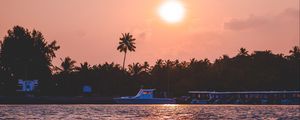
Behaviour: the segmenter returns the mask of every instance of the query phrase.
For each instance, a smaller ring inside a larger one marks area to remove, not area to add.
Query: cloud
[[[236,55],[239,48],[244,47],[251,51],[252,50],[271,50],[276,53],[283,53],[288,54],[287,52],[294,46],[299,44],[299,9],[294,9],[290,8],[282,11],[278,13],[274,13],[270,15],[250,15],[246,17],[236,17],[229,20],[225,22],[220,20],[221,25],[214,28],[206,28],[199,24],[193,24],[191,28],[186,31],[189,32],[185,41],[188,44],[182,44],[185,51],[178,55],[182,58],[191,58],[193,57],[208,58],[212,60],[223,54],[227,54],[231,56]]]
[[[150,39],[152,34],[152,30],[151,27],[145,25],[141,25],[143,26],[132,28],[134,29],[130,30],[135,37],[140,40],[145,41],[149,40]]]
[[[250,15],[249,17],[245,18],[232,18],[229,22],[225,22],[224,24],[224,28],[226,29],[235,30],[242,30],[254,28],[259,27],[267,23],[268,21],[265,17]]]
[[[299,21],[300,14],[300,10],[295,9],[291,8],[289,8],[287,9],[278,15],[278,17],[284,17],[294,19],[298,19]]]
[[[274,27],[282,25],[286,25],[290,24],[290,22],[294,23],[299,24],[299,10],[297,9],[289,8],[276,15],[270,16],[261,16],[251,15],[245,18],[233,18],[228,21],[224,23],[224,29],[236,31],[246,30],[260,28],[267,28],[265,27],[271,28],[273,28],[269,26],[274,26]]]

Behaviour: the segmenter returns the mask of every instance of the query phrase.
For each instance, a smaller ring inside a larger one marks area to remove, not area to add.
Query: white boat
[[[175,99],[169,98],[154,98],[154,97],[153,93],[155,89],[140,89],[140,91],[138,92],[136,96],[129,96],[116,98],[112,99],[117,103],[124,104],[174,104],[176,103]]]

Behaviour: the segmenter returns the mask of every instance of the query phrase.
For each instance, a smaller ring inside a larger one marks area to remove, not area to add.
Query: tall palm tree
[[[120,38],[119,47],[118,45],[117,50],[121,51],[119,52],[124,52],[123,67],[123,71],[124,69],[125,63],[127,51],[135,51],[136,46],[134,44],[136,43],[133,41],[137,40],[129,33],[122,33],[122,37]]]

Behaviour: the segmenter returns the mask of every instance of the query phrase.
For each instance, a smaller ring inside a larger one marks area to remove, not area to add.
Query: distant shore
[[[77,96],[71,97],[53,96],[46,96],[32,97],[28,97],[22,96],[24,97],[16,96],[0,96],[0,104],[116,104],[118,103],[114,102],[112,97],[89,97]],[[300,101],[293,103],[283,104],[279,102],[265,103],[254,102],[242,103],[237,103],[227,102],[224,100],[223,102],[217,103],[196,103],[199,104],[230,104],[253,105],[300,105]],[[178,97],[176,100],[176,104],[194,104],[189,101],[180,100]]]
[[[80,96],[72,97],[50,96],[29,97],[12,96],[6,97],[8,96],[0,96],[0,104],[112,104],[115,102],[109,97],[84,97]]]

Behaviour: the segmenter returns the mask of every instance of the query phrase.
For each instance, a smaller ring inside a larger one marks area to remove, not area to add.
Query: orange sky
[[[160,58],[165,59],[171,59],[188,60],[192,58],[201,59],[208,58],[212,61],[223,54],[227,54],[231,56],[235,55],[240,47],[245,47],[251,52],[254,50],[264,50],[269,49],[276,53],[282,53],[287,54],[292,47],[299,44],[299,0],[182,0],[186,10],[186,14],[184,20],[179,23],[171,24],[162,21],[157,12],[160,5],[165,0],[42,0],[1,0],[0,5],[0,34],[1,40],[14,25],[20,25],[30,29],[34,28],[42,32],[47,40],[57,40],[61,48],[57,53],[57,57],[54,61],[56,64],[60,62],[59,59],[68,56],[76,60],[78,63],[87,61],[91,64],[110,62],[122,63],[123,54],[117,51],[118,40],[122,32],[131,32],[137,40],[136,41],[137,48],[135,53],[129,53],[127,63],[148,61],[152,63]]]

